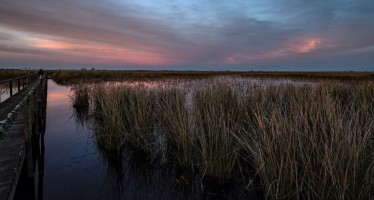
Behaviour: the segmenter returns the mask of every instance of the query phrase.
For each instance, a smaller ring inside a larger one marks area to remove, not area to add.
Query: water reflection
[[[218,184],[213,181],[211,182],[203,181],[203,173],[194,173],[189,184],[178,183],[177,179],[178,169],[177,165],[174,163],[161,164],[156,162],[152,162],[144,152],[135,150],[127,146],[122,149],[119,154],[102,152],[103,159],[106,163],[107,167],[107,179],[116,189],[116,198],[123,199],[246,199],[256,197],[244,189],[242,182],[230,182],[223,184]]]
[[[11,92],[8,85],[0,84],[0,103],[6,100],[11,96]],[[12,95],[15,95],[19,90],[18,91],[17,87],[13,86],[12,89]]]
[[[69,97],[71,93],[70,87],[56,85],[52,80],[48,80],[48,90],[46,115],[47,115],[45,130],[45,137],[41,142],[45,148],[40,149],[41,154],[45,154],[44,158],[39,159],[40,162],[45,162],[39,164],[40,171],[45,171],[38,177],[40,185],[37,190],[39,192],[38,199],[115,199],[114,192],[111,184],[107,179],[107,166],[99,152],[88,129],[84,126],[77,126],[73,111]]]

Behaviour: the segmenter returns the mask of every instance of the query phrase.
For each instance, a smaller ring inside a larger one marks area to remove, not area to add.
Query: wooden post
[[[44,138],[44,134],[41,134],[40,143],[41,141],[40,148],[40,156],[38,160],[38,176],[39,174],[38,181],[38,189],[37,193],[38,199],[43,199],[43,197],[44,191],[43,193],[44,185],[44,169],[45,161],[44,163],[45,157],[45,147]]]
[[[38,160],[38,172],[39,176],[38,181],[38,197],[39,199],[43,199],[43,194],[44,174],[44,168],[45,148],[44,137],[45,133],[46,119],[46,99],[47,87],[47,83],[46,79],[43,79],[41,83],[39,104],[40,102],[39,109],[39,120],[40,140],[40,156]]]
[[[12,80],[10,80],[9,83],[10,92],[10,96],[14,95],[13,94],[12,86],[13,88],[12,84]]]
[[[24,110],[24,116],[25,124],[24,128],[25,140],[26,154],[25,158],[27,159],[27,171],[28,177],[32,177],[34,174],[33,165],[32,146],[31,133],[32,129],[31,120],[31,108],[32,106],[30,100],[31,102],[31,96],[30,98],[25,106],[26,106]]]
[[[20,79],[17,79],[18,83],[18,91],[20,91]]]

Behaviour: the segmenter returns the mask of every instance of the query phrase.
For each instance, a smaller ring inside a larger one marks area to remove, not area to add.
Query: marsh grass
[[[195,114],[194,125],[197,139],[198,149],[200,154],[200,158],[207,175],[212,176],[224,181],[232,177],[234,171],[237,165],[236,152],[239,145],[233,135],[238,133],[241,129],[240,124],[242,117],[239,93],[236,92],[231,88],[224,85],[218,85],[196,90],[194,97]]]
[[[164,147],[170,155],[167,159],[177,162],[181,168],[198,169],[208,177],[213,177],[222,182],[239,177],[242,164],[251,165],[256,172],[252,177],[242,176],[249,183],[247,188],[262,187],[266,199],[373,199],[374,189],[374,81],[354,81],[344,82],[331,80],[319,83],[307,84],[249,85],[250,91],[242,92],[243,86],[236,88],[232,85],[212,83],[191,88],[165,87],[156,88],[98,85],[92,89],[92,110],[98,130],[97,139],[106,149],[117,150],[126,143],[145,152],[152,158],[159,158]],[[157,146],[157,141],[159,137],[167,139]],[[187,98],[190,93],[193,98]],[[258,181],[253,181],[257,177]]]
[[[154,122],[155,104],[155,92],[148,89],[144,87],[135,88],[129,87],[122,87],[120,92],[120,96],[122,103],[122,107],[119,112],[123,113],[122,121],[124,125],[125,136],[127,140],[135,147],[143,150],[151,154],[157,154],[160,149],[156,149],[154,145],[152,145],[155,141],[155,126]]]
[[[373,199],[374,182],[373,131],[374,118],[373,113],[373,102],[374,88],[372,82],[370,85],[357,83],[345,85],[330,83],[318,85],[314,87],[297,87],[275,88],[265,91],[254,92],[248,99],[249,103],[256,102],[256,107],[248,107],[248,128],[237,138],[247,151],[248,155],[253,159],[254,166],[258,171],[262,184],[265,188],[266,197],[273,199],[285,198],[298,199]]]
[[[117,87],[102,84],[92,89],[93,102],[94,106],[93,115],[98,123],[96,127],[98,141],[101,143],[104,149],[118,150],[125,142],[129,143],[134,147],[145,151],[154,154],[159,150],[154,148],[154,124],[154,120],[155,106],[153,102],[155,96],[153,92],[149,91],[145,88]]]
[[[73,90],[72,94],[70,97],[73,107],[82,108],[89,107],[90,101],[90,87],[82,83],[80,83],[71,87],[71,90]]]
[[[102,85],[98,85],[97,87],[93,88],[92,93],[92,101],[94,106],[92,115],[96,122],[94,125],[96,133],[96,138],[98,145],[100,148],[113,151],[114,150],[118,151],[124,142],[124,134],[123,113],[119,112],[122,108],[122,100],[120,96],[110,95],[119,90],[116,88],[108,88]]]
[[[196,161],[196,153],[195,137],[193,129],[190,125],[191,117],[190,112],[187,105],[186,92],[175,88],[168,88],[160,90],[157,98],[158,104],[158,110],[160,122],[160,127],[162,127],[162,132],[167,139],[168,151],[174,159],[176,159],[180,167],[186,169],[193,169]]]

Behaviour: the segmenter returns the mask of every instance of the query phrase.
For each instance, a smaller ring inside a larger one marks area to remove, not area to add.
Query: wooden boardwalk
[[[25,142],[23,128],[24,130],[24,117],[20,114],[17,118],[12,124],[8,131],[8,133],[0,135],[0,199],[7,199],[12,196],[13,196],[15,191],[20,172],[22,167],[25,155]]]
[[[29,158],[32,157],[31,146],[31,135],[36,126],[32,124],[37,113],[39,96],[38,95],[43,93],[39,91],[43,82],[43,79],[36,79],[35,81],[12,96],[0,104],[0,200],[7,199],[13,199],[16,190],[19,177],[25,158]]]

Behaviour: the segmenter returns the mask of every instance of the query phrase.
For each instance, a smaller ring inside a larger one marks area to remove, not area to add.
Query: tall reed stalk
[[[123,87],[118,89],[121,90],[113,95],[120,97],[121,107],[116,111],[122,113],[122,122],[124,126],[124,133],[127,141],[132,144],[136,148],[141,149],[152,154],[156,154],[159,149],[155,149],[155,145],[153,144],[155,141],[155,134],[157,134],[155,131],[155,117],[154,115],[156,107],[155,101],[156,95],[155,91],[140,86],[135,88],[133,87]]]
[[[238,147],[237,142],[233,135],[237,133],[240,129],[239,123],[242,119],[241,112],[241,107],[238,94],[231,88],[224,85],[219,85],[205,88],[195,91],[194,101],[195,109],[194,111],[196,116],[194,123],[198,144],[201,161],[208,175],[216,177],[222,180],[226,180],[231,178],[237,164],[236,151]]]
[[[124,131],[125,125],[123,121],[124,114],[121,110],[123,106],[123,99],[118,95],[114,95],[119,92],[120,88],[111,87],[107,87],[103,85],[99,85],[94,88],[93,92],[94,112],[93,116],[95,117],[96,122],[95,124],[97,133],[96,138],[99,147],[109,150],[117,150],[121,147],[125,140],[125,136]]]
[[[196,161],[195,157],[196,153],[195,134],[192,128],[190,123],[192,116],[188,113],[192,112],[188,110],[186,99],[186,92],[175,88],[167,88],[160,91],[158,98],[159,113],[160,119],[160,124],[163,132],[166,136],[168,144],[168,150],[182,168],[187,168],[192,169]]]

